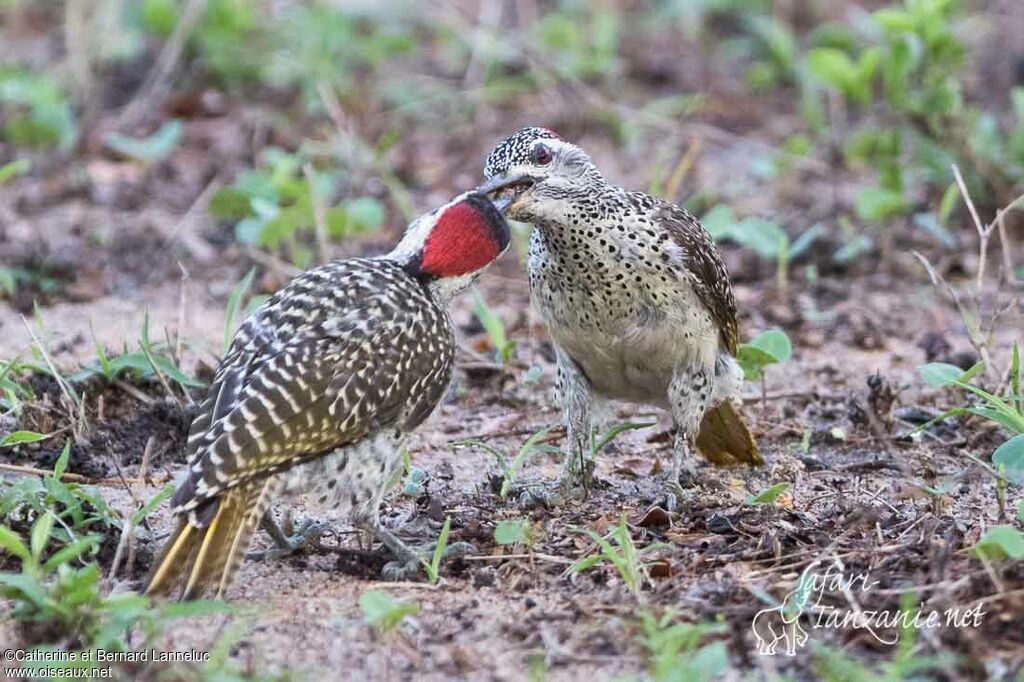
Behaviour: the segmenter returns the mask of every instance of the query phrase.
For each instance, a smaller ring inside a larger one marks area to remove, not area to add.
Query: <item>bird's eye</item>
[[[533,160],[536,165],[548,165],[552,160],[554,155],[552,149],[543,144],[537,144],[533,150]]]

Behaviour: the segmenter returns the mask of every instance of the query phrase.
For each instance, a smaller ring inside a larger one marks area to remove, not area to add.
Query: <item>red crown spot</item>
[[[422,257],[421,270],[438,278],[459,276],[479,270],[500,255],[500,249],[486,216],[467,202],[461,202],[444,211],[439,217],[425,244]]]
[[[555,131],[549,128],[542,128],[542,130],[551,135],[554,139],[563,140],[561,135]]]

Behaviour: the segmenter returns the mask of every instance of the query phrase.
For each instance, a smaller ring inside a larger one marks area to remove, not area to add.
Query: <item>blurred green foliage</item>
[[[232,94],[255,99],[269,94],[282,117],[330,117],[338,130],[319,151],[266,150],[257,166],[214,197],[214,215],[233,224],[238,241],[273,250],[301,267],[313,262],[317,201],[327,204],[327,236],[335,239],[375,228],[386,219],[379,199],[365,196],[359,180],[380,177],[404,218],[414,213],[386,153],[409,123],[454,127],[472,124],[483,106],[517,106],[539,92],[570,89],[585,103],[580,113],[632,150],[698,112],[715,95],[681,91],[664,66],[664,86],[643,87],[648,57],[655,62],[664,44],[696,43],[705,65],[725,74],[736,67],[752,93],[788,92],[801,124],[770,156],[751,160],[752,171],[766,178],[787,174],[806,160],[844,166],[856,186],[852,210],[837,217],[843,241],[833,260],[843,264],[873,249],[879,226],[903,219],[947,248],[956,243],[948,228],[958,202],[950,167],[958,163],[973,194],[988,207],[1008,204],[1024,175],[1024,89],[1011,92],[1012,110],[999,115],[964,95],[970,67],[962,24],[978,10],[963,0],[894,0],[877,9],[811,3],[795,12],[770,0],[659,0],[634,6],[559,0],[531,9],[505,3],[489,16],[486,4],[477,16],[442,2],[431,12],[416,12],[417,4],[400,0],[349,5],[325,0],[271,3],[242,0],[208,0],[186,38],[184,79],[213,85]],[[78,136],[65,73],[55,68],[42,73],[10,65],[0,67],[0,135],[9,143],[26,149],[71,148]],[[181,26],[187,0],[142,0],[134,3],[99,3],[119,13],[118,49],[92,50],[103,60],[147,65]],[[732,220],[725,236],[776,262],[779,287],[785,289],[790,264],[827,226],[795,231],[781,220]],[[144,164],[157,163],[176,151],[181,131],[172,121],[141,139],[109,135],[107,148]],[[338,126],[337,111],[356,117],[373,114],[372,138],[354,144]],[[663,159],[655,160],[652,186],[663,183]],[[313,182],[303,171],[312,162]],[[0,283],[10,289],[11,272]]]
[[[4,121],[2,129],[3,139],[12,144],[33,149],[44,149],[48,147],[58,147],[64,150],[71,148],[77,135],[71,105],[55,79],[51,75],[30,73],[18,67],[7,67],[0,65],[0,120]]]
[[[235,237],[239,242],[284,250],[299,267],[307,267],[314,262],[314,254],[307,241],[300,240],[302,233],[313,234],[317,223],[316,202],[330,202],[338,191],[344,173],[334,168],[314,172],[308,160],[300,153],[288,153],[273,146],[263,151],[260,164],[256,169],[242,173],[232,185],[221,189],[212,196],[210,211],[213,216],[235,222]],[[338,238],[374,231],[381,227],[385,217],[383,205],[373,197],[355,197],[324,208],[323,219],[327,236]]]

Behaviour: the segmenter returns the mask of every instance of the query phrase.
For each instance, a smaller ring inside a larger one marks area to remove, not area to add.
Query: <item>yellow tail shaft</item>
[[[212,588],[214,598],[220,599],[229,586],[245,552],[252,534],[269,505],[270,480],[247,482],[226,492],[217,500],[218,507],[212,520],[204,527],[191,524],[187,516],[181,519],[178,526],[154,562],[146,591],[146,595],[167,595],[184,582],[180,599],[185,600],[198,598]]]
[[[740,463],[762,465],[763,459],[749,429],[730,401],[723,401],[704,415],[696,442],[697,449],[703,457],[716,464],[733,464]]]

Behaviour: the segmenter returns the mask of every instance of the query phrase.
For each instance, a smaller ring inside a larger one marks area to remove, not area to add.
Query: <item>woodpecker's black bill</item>
[[[484,194],[489,197],[496,208],[503,213],[516,201],[534,186],[537,180],[529,176],[522,175],[518,176],[495,176],[473,191]]]

